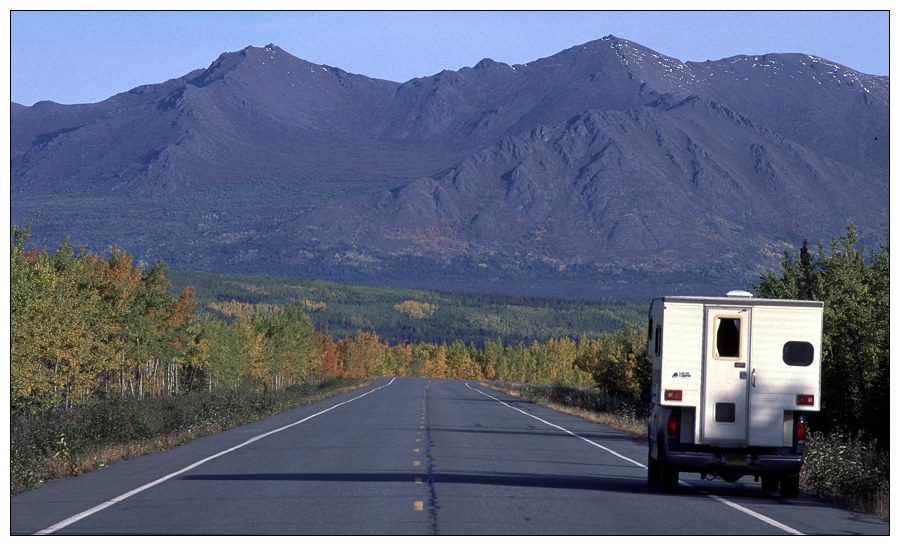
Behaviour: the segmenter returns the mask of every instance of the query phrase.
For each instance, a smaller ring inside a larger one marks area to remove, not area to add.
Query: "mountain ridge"
[[[887,240],[888,151],[888,78],[862,74],[820,58],[802,54],[739,55],[718,61],[682,62],[627,40],[609,36],[525,64],[509,65],[485,58],[472,66],[398,83],[375,79],[298,59],[272,44],[220,55],[210,66],[159,84],[144,85],[91,105],[38,104],[11,108],[11,138],[13,222],[50,217],[48,226],[35,225],[35,235],[43,242],[70,232],[93,248],[118,244],[186,268],[346,277],[371,282],[390,277],[395,284],[426,282],[402,273],[407,259],[438,272],[453,262],[458,278],[527,278],[539,268],[544,283],[553,283],[553,272],[581,271],[585,286],[608,268],[671,271],[709,268],[734,278],[774,265],[782,252],[804,239],[824,240],[854,223],[873,245]],[[127,240],[111,240],[123,218],[112,206],[138,207],[150,222]],[[66,210],[61,201],[75,198],[82,209]],[[170,218],[190,202],[183,219]],[[52,202],[53,214],[39,210]]]

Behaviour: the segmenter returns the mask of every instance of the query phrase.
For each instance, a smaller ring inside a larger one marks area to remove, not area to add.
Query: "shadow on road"
[[[824,502],[814,496],[803,494],[798,498],[786,500],[776,494],[764,493],[756,483],[729,483],[719,480],[708,482],[689,480],[690,486],[680,485],[676,493],[664,493],[647,485],[644,477],[599,476],[577,475],[549,475],[522,473],[495,473],[489,474],[467,473],[437,473],[427,474],[419,472],[349,473],[251,473],[229,474],[195,474],[183,476],[177,479],[188,481],[263,481],[282,482],[286,481],[307,482],[409,483],[420,477],[433,484],[461,484],[511,487],[592,490],[640,494],[694,497],[714,495],[734,501],[756,500],[801,506],[819,506]]]
[[[573,475],[547,475],[516,473],[468,474],[460,473],[437,473],[427,475],[427,482],[437,484],[462,484],[516,487],[597,490],[656,494],[660,493],[648,487],[644,478]],[[180,477],[179,480],[194,481],[210,480],[215,481],[287,481],[310,482],[351,482],[380,483],[387,482],[410,483],[418,477],[423,477],[423,473],[407,472],[398,473],[255,473],[233,474],[194,474]]]
[[[495,427],[483,428],[476,424],[474,427],[468,428],[452,427],[428,425],[428,430],[433,433],[437,432],[474,434],[507,435],[544,436],[562,438],[566,437],[575,438],[572,434],[563,431],[549,430],[536,426],[529,429],[512,429],[508,428],[504,429]],[[573,431],[580,437],[596,441],[613,440],[633,440],[634,438],[624,433],[613,431],[608,433],[590,432],[583,432]]]

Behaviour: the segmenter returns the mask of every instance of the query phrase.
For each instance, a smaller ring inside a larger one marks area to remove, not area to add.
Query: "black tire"
[[[779,480],[777,476],[767,475],[761,475],[761,485],[763,492],[768,493],[774,493],[778,490],[779,484]]]
[[[659,485],[662,491],[667,492],[676,492],[678,485],[679,473],[678,469],[668,462],[664,449],[660,443],[657,465],[659,470]]]
[[[660,483],[660,477],[658,461],[652,457],[652,448],[648,448],[647,480],[648,487],[658,487]]]
[[[800,479],[799,474],[793,474],[791,475],[782,476],[780,482],[780,496],[783,498],[797,498],[799,494],[800,484],[799,485]]]

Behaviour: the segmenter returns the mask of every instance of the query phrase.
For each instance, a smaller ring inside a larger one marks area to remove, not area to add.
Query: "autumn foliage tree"
[[[101,394],[170,394],[178,390],[178,361],[190,340],[191,315],[194,304],[194,293],[188,288],[176,299],[169,295],[164,265],[161,261],[146,271],[134,266],[132,257],[115,248],[108,260],[82,250],[77,253],[66,241],[54,253],[27,247],[29,228],[13,228],[11,234],[11,283],[10,294],[11,316],[11,400],[13,408],[31,412],[41,412],[56,408],[67,408]]]
[[[595,385],[612,393],[638,398],[643,390],[649,388],[652,371],[652,362],[646,354],[646,334],[636,325],[632,325],[625,329],[610,333],[588,342],[586,347],[575,359],[573,365],[577,368],[592,375]]]

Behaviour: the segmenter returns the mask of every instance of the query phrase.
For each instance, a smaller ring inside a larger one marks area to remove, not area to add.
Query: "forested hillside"
[[[292,278],[169,271],[175,296],[188,286],[194,287],[197,299],[196,314],[229,321],[255,314],[275,313],[281,308],[300,306],[318,330],[339,338],[353,335],[359,330],[377,332],[381,338],[393,344],[404,342],[474,342],[479,346],[486,342],[501,339],[506,343],[541,341],[559,337],[594,338],[605,332],[620,330],[629,323],[643,322],[646,314],[646,301],[588,301],[418,290],[346,284]]]

